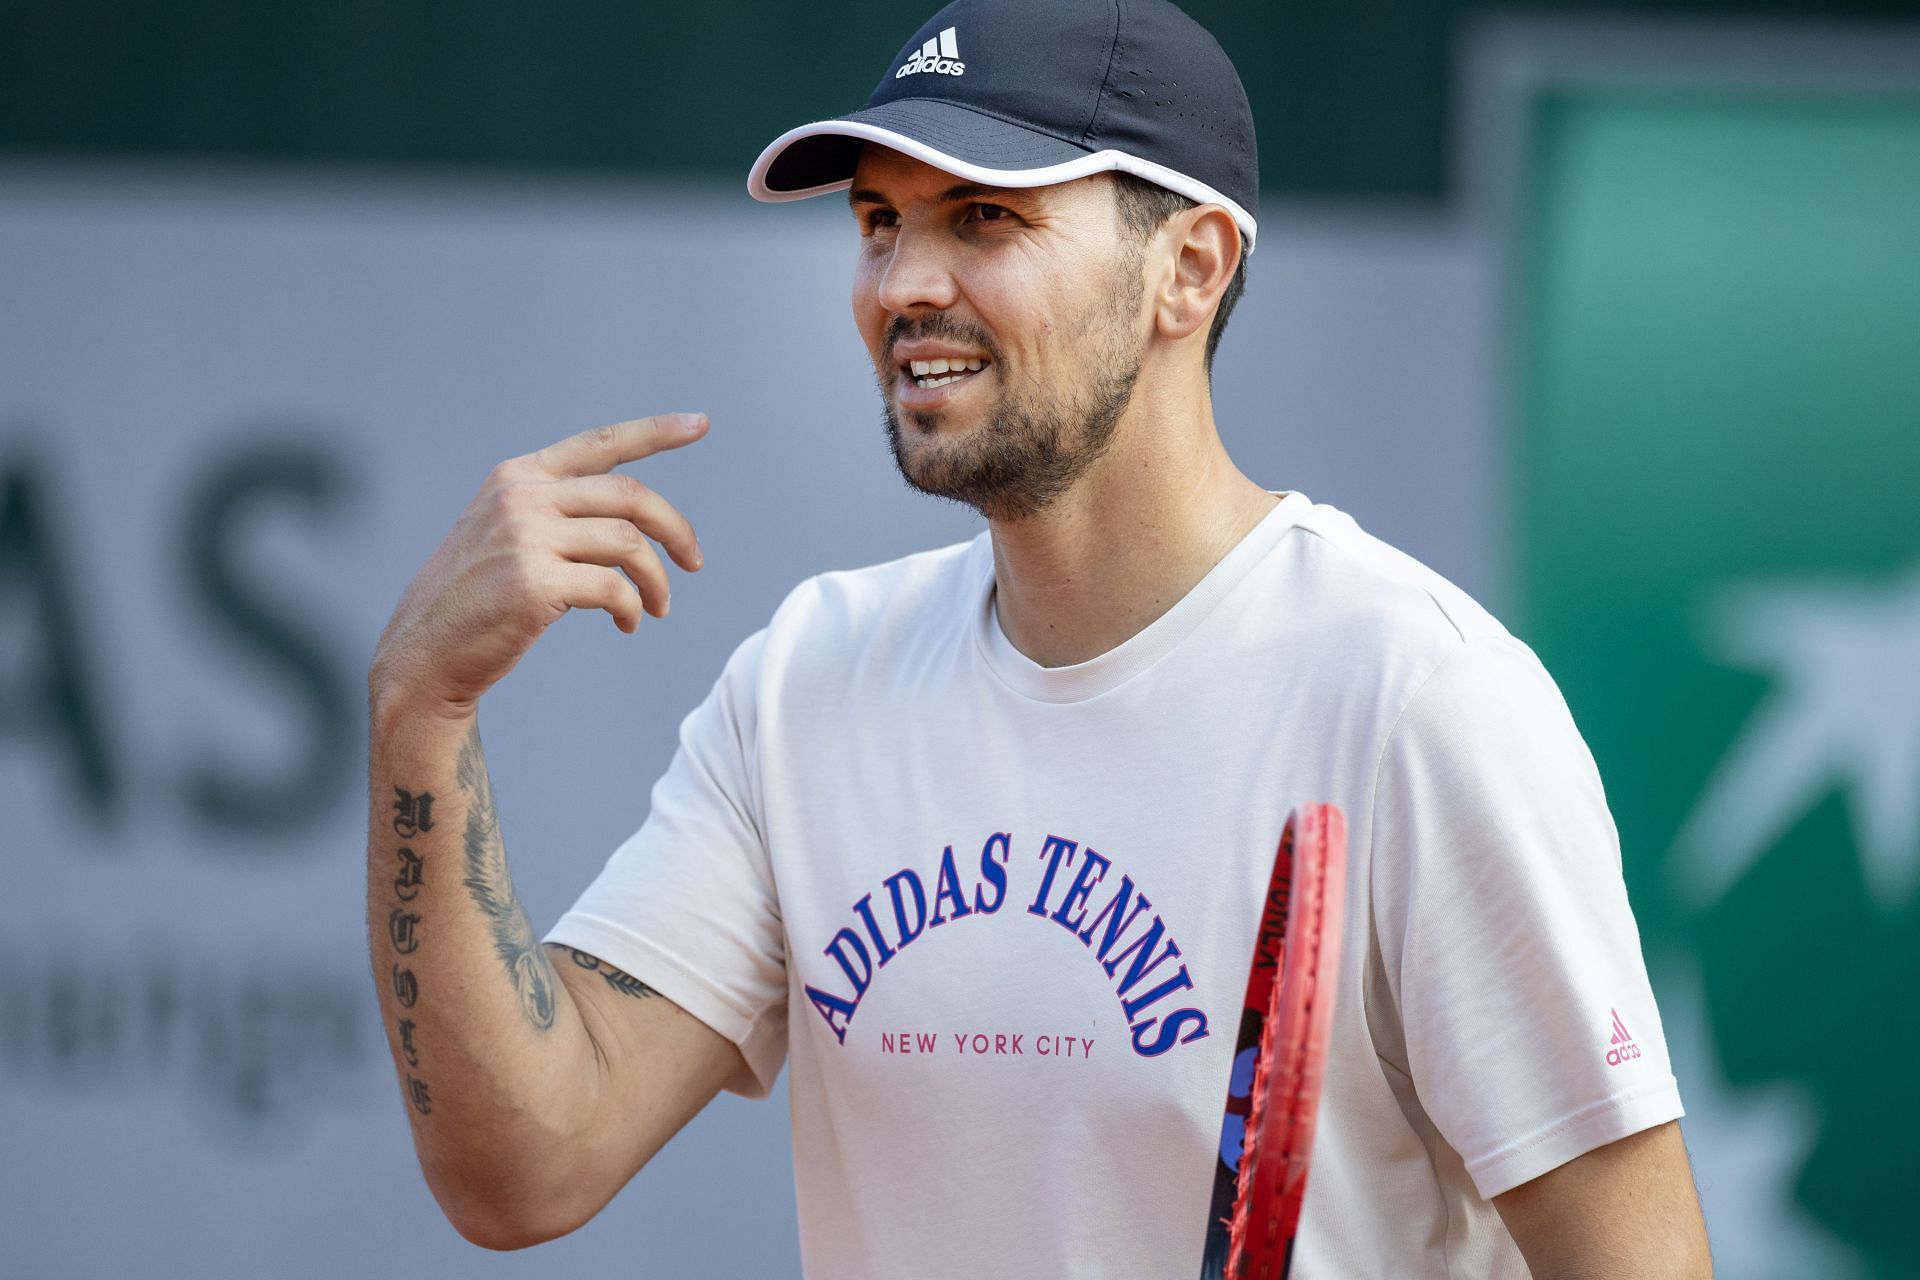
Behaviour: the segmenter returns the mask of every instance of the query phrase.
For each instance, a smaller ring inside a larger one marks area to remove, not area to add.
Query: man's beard
[[[1135,273],[1117,274],[1110,305],[1088,316],[1080,366],[1089,380],[1079,388],[1031,390],[1023,396],[1010,382],[999,352],[985,332],[941,311],[914,320],[899,315],[889,324],[887,376],[897,376],[890,356],[894,343],[911,338],[943,339],[985,351],[1002,388],[985,421],[962,440],[941,440],[937,434],[942,413],[909,411],[903,416],[920,437],[908,441],[887,384],[882,384],[883,413],[893,455],[904,480],[918,491],[969,505],[991,520],[1014,520],[1040,513],[1067,492],[1109,448],[1142,366],[1140,349],[1128,341],[1134,310],[1122,287]]]

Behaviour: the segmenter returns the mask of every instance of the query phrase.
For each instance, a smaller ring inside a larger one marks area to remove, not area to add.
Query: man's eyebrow
[[[1004,197],[1010,194],[1010,189],[985,186],[973,184],[960,184],[948,188],[941,196],[942,202],[952,202],[975,199],[983,197]]]
[[[1004,198],[1012,194],[1012,189],[991,187],[975,184],[958,184],[945,190],[939,198],[942,203],[948,203],[990,197]],[[887,205],[891,203],[888,197],[873,189],[861,188],[848,190],[847,198],[850,206],[869,205]]]

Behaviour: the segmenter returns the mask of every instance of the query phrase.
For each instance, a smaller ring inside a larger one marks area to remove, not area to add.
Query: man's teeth
[[[985,362],[979,358],[937,358],[929,360],[916,360],[909,363],[917,387],[932,388],[946,385],[983,368]]]

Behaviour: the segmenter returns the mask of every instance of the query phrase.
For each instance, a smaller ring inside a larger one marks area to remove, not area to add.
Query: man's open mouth
[[[927,390],[957,382],[982,370],[989,362],[981,358],[968,358],[936,358],[929,360],[915,360],[908,362],[908,370],[916,386]]]

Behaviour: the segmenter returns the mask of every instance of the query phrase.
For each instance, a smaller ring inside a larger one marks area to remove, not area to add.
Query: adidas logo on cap
[[[956,28],[950,27],[941,31],[936,38],[930,39],[895,72],[895,79],[923,72],[959,76],[965,73],[965,64],[958,59]]]

